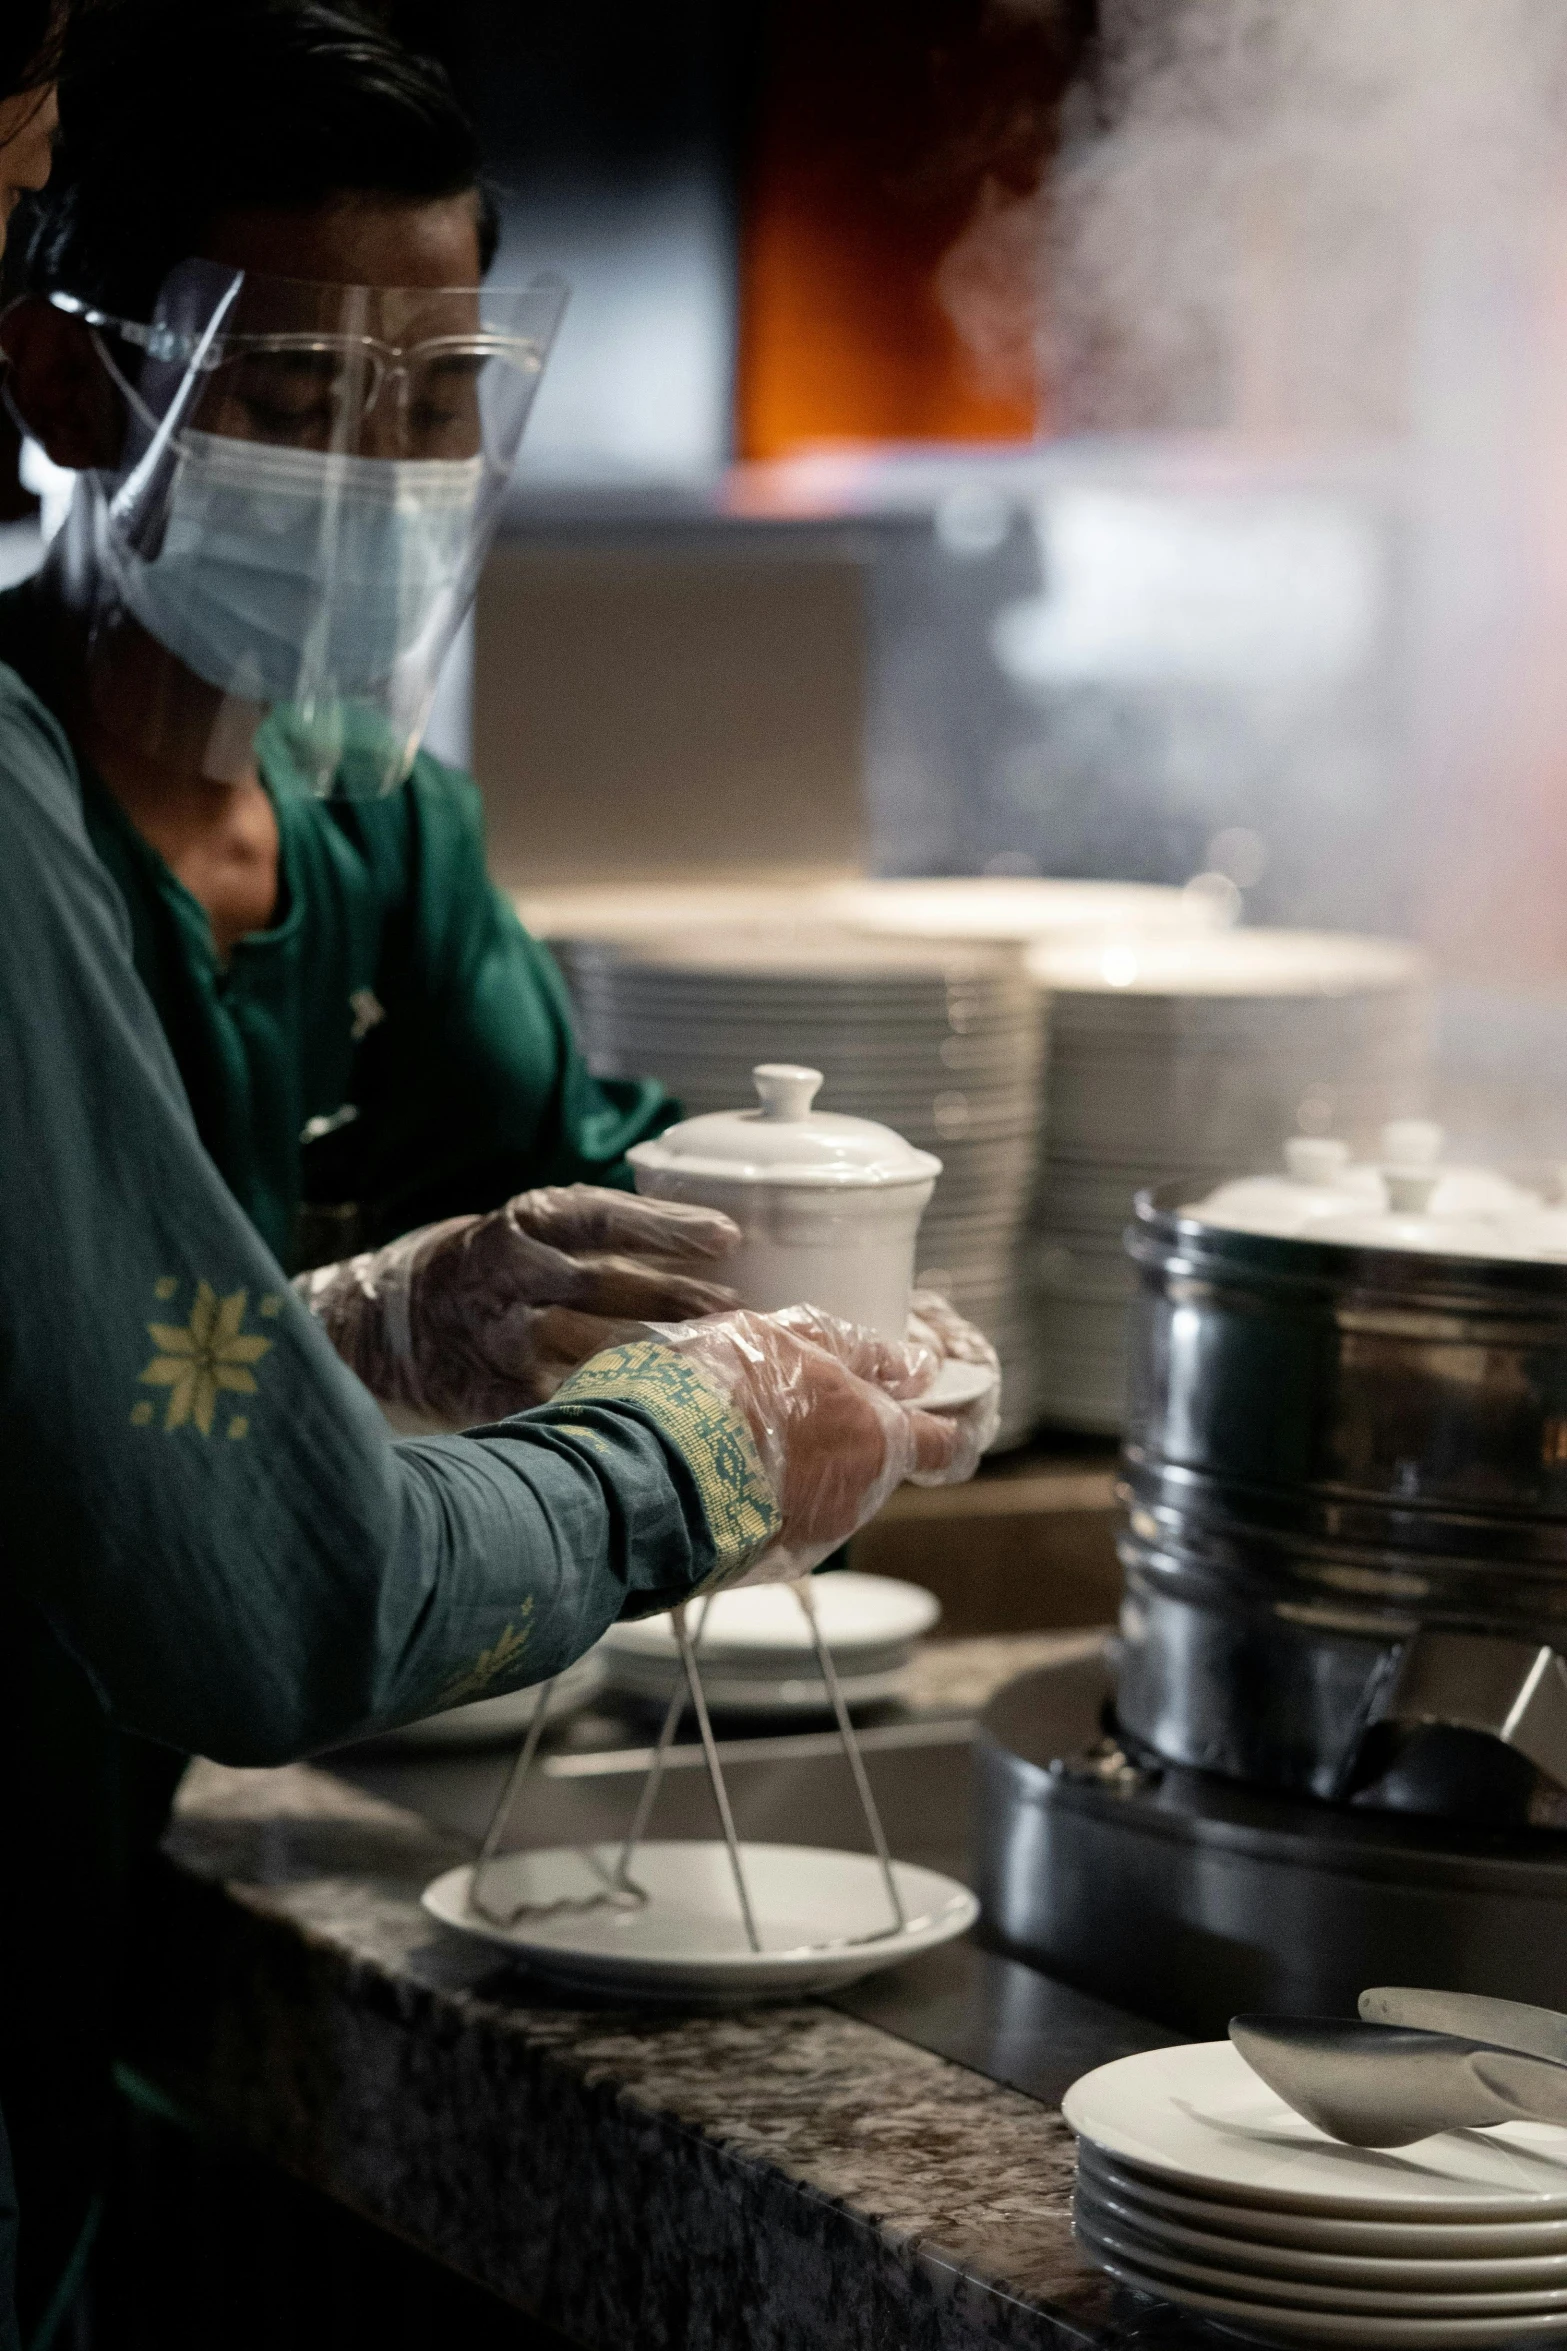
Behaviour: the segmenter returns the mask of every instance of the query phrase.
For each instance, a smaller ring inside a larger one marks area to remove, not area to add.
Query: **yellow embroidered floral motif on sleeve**
[[[273,1340],[243,1331],[248,1293],[242,1289],[220,1299],[208,1282],[200,1281],[186,1325],[152,1322],[146,1326],[157,1352],[139,1376],[141,1384],[169,1390],[162,1426],[166,1432],[192,1426],[205,1437],[211,1435],[218,1394],[224,1390],[253,1395],[258,1387],[251,1367],[270,1351]],[[242,1418],[227,1425],[230,1436],[248,1434],[248,1422]],[[159,1280],[157,1294],[165,1295],[165,1283]]]
[[[683,1457],[695,1484],[718,1559],[708,1587],[715,1586],[750,1562],[778,1533],[782,1521],[747,1424],[728,1402],[683,1356],[652,1341],[637,1341],[604,1351],[564,1381],[553,1404],[575,1409],[592,1402],[632,1404],[644,1410]]]
[[[527,1648],[534,1603],[531,1595],[522,1606],[520,1624],[508,1624],[492,1646],[481,1652],[472,1666],[443,1685],[435,1702],[437,1709],[445,1709],[483,1697],[500,1677],[510,1674]]]

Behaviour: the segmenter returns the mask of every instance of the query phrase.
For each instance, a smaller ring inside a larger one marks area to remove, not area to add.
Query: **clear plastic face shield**
[[[128,432],[119,469],[91,477],[93,598],[88,659],[90,689],[100,710],[134,708],[142,745],[225,780],[247,765],[260,736],[270,769],[313,791],[371,798],[397,787],[411,767],[444,660],[471,604],[567,293],[559,280],[541,279],[521,289],[387,289],[283,280],[193,261],[170,276],[149,323],[112,319],[66,295],[51,299],[88,325],[125,401]],[[148,664],[146,636],[175,659]]]

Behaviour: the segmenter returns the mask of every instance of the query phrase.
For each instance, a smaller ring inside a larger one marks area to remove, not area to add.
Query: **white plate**
[[[941,1605],[929,1591],[904,1581],[849,1570],[816,1577],[811,1585],[818,1621],[835,1662],[852,1667],[856,1653],[905,1648],[937,1623]],[[791,1586],[757,1585],[719,1593],[701,1607],[701,1665],[773,1673],[792,1669],[815,1653],[810,1626]],[[671,1616],[662,1614],[613,1625],[602,1643],[610,1662],[634,1656],[677,1667],[678,1653]]]
[[[1265,2245],[1275,2253],[1292,2248],[1377,2258],[1538,2260],[1567,2254],[1567,2221],[1463,2222],[1445,2225],[1435,2220],[1368,2220],[1215,2202],[1173,2188],[1119,2166],[1084,2141],[1079,2147],[1079,2169],[1101,2194],[1138,2213],[1222,2239]]]
[[[615,1844],[514,1854],[497,1863],[485,1893],[497,1908],[522,1897],[539,1906],[511,1927],[497,1927],[468,1908],[471,1864],[451,1870],[425,1888],[422,1905],[431,1916],[462,1933],[502,1946],[554,1981],[600,1994],[691,2003],[806,1994],[850,1982],[953,1939],[974,1923],[979,1907],[968,1889],[937,1873],[905,1862],[893,1866],[909,1924],[895,1932],[879,1863],[869,1854],[746,1842],[741,1853],[763,1949],[748,1948],[725,1847],[719,1842],[650,1842],[637,1850],[632,1877],[650,1898],[644,1907],[626,1909],[598,1901],[620,1856]]]
[[[1197,2312],[1245,2338],[1270,2342],[1347,2344],[1359,2351],[1486,2351],[1531,2341],[1567,2339],[1567,2316],[1556,2313],[1485,2318],[1422,2316],[1400,2318],[1289,2309],[1263,2301],[1223,2296],[1154,2276],[1117,2255],[1093,2247],[1083,2240],[1093,2259],[1113,2277],[1134,2290]]]
[[[1117,2219],[1080,2187],[1075,2210],[1077,2228],[1097,2251],[1105,2251],[1173,2281],[1226,2295],[1243,2295],[1292,2308],[1399,2317],[1416,2310],[1423,2315],[1476,2318],[1556,2312],[1567,2321],[1567,2288],[1560,2281],[1497,2287],[1476,2279],[1454,2285],[1425,2273],[1422,2263],[1392,2264],[1405,2275],[1380,2278],[1372,2265],[1349,2262],[1350,2277],[1305,2276],[1268,2269],[1260,2264],[1209,2261]]]
[[[1333,2141],[1276,2097],[1227,2040],[1143,2052],[1097,2069],[1070,2087],[1061,2109],[1072,2130],[1112,2156],[1221,2201],[1364,2217],[1500,2220],[1567,2217],[1567,2128],[1519,2121],[1482,2132],[1448,2132],[1397,2150],[1362,2150]]]

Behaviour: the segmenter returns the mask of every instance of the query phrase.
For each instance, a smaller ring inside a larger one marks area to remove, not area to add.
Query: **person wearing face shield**
[[[740,1578],[807,1572],[859,1526],[900,1478],[967,1475],[983,1432],[918,1411],[936,1348],[893,1348],[810,1315],[721,1314],[722,1223],[617,1225],[640,1205],[613,1187],[624,1142],[665,1114],[650,1091],[596,1091],[574,1057],[554,975],[487,886],[469,791],[413,754],[431,665],[472,583],[484,491],[526,402],[486,370],[541,365],[553,295],[493,307],[478,294],[482,217],[467,156],[407,138],[378,163],[388,96],[406,113],[410,68],[370,24],[291,0],[157,8],[132,3],[107,84],[85,63],[65,91],[68,175],[32,246],[37,293],[6,321],[16,403],[85,481],[45,579],[6,607],[0,651],[0,1162],[7,1170],[8,1248],[0,1257],[0,1758],[0,1865],[30,1899],[0,1924],[0,2098],[18,2154],[23,2315],[30,2340],[51,2340],[79,2274],[103,2171],[122,1858],[154,1835],[183,1753],[273,1762],[556,1672],[611,1623]],[[305,1205],[357,1210],[369,1249],[316,1287],[325,1318],[288,1282]],[[399,1442],[328,1338],[426,1419],[480,1421],[466,1433]],[[38,183],[48,163],[19,133],[49,106],[43,66],[9,138],[0,115],[0,187]],[[0,2346],[8,2346],[5,2205],[0,2194]],[[212,74],[200,39],[254,45]]]
[[[0,599],[0,650],[68,726],[82,767],[88,829],[131,907],[136,950],[213,1158],[344,1354],[404,1426],[453,1426],[536,1402],[629,1319],[720,1310],[733,1227],[722,1216],[630,1197],[624,1150],[674,1115],[656,1084],[591,1079],[575,1046],[558,974],[487,877],[475,790],[416,749],[441,664],[470,602],[565,295],[558,283],[480,291],[494,239],[471,134],[436,69],[331,8],[174,0],[160,11],[163,53],[181,58],[189,142],[132,160],[124,71],[78,95],[73,132],[30,242],[27,298],[5,320],[12,403],[52,456],[83,479],[42,577]],[[983,1345],[934,1306],[921,1331],[940,1348]]]
[[[55,185],[32,226],[25,298],[6,318],[10,403],[54,459],[79,471],[78,497],[41,577],[0,600],[0,656],[23,674],[72,735],[90,838],[129,907],[136,961],[174,1049],[201,1138],[235,1195],[290,1272],[348,1261],[305,1291],[342,1350],[409,1425],[454,1426],[537,1402],[629,1320],[722,1309],[728,1220],[634,1198],[623,1153],[675,1114],[655,1082],[593,1080],[575,1046],[559,976],[488,879],[476,790],[417,749],[442,661],[466,613],[564,300],[559,285],[480,292],[495,238],[472,135],[438,72],[332,8],[177,3],[153,11],[158,37],[99,80],[81,78]],[[184,136],[135,153],[126,94],[140,69],[153,103],[154,56],[175,66]]]

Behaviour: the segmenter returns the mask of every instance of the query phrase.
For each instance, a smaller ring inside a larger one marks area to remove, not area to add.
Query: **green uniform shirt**
[[[662,1608],[748,1559],[777,1524],[746,1427],[667,1350],[645,1343],[569,1385],[551,1405],[474,1436],[391,1442],[374,1401],[337,1359],[203,1147],[156,1009],[133,964],[126,901],[89,841],[70,748],[52,717],[11,673],[0,669],[0,1149],[7,1219],[0,1261],[0,1696],[47,1624],[55,1654],[125,1730],[241,1764],[299,1755],[383,1723],[543,1677],[578,1654],[619,1615]],[[11,2061],[69,2136],[76,2120],[69,2081],[37,2073],[68,2053],[87,2097],[105,1985],[66,2002],[70,1968],[107,1967],[106,1942],[70,1933],[95,1856],[74,1798],[86,1775],[68,1747],[78,1717],[37,1702],[38,1680],[23,1675],[14,1705],[0,1704],[5,1868],[24,1922],[0,1926],[0,2095],[10,2099]],[[27,2264],[30,2139],[19,2128],[14,2144]]]
[[[654,1081],[595,1080],[574,1043],[564,988],[550,954],[529,936],[486,872],[480,799],[474,783],[422,753],[406,786],[377,802],[324,802],[305,793],[263,731],[263,767],[279,824],[279,899],[275,927],[239,941],[226,967],[218,961],[205,912],[90,769],[80,775],[88,836],[127,906],[134,959],[177,1061],[197,1131],[228,1186],[288,1271],[376,1244],[419,1223],[494,1206],[517,1190],[554,1182],[625,1183],[625,1149],[667,1124],[675,1109]],[[36,592],[27,583],[0,595],[0,655],[50,707],[59,707]]]

